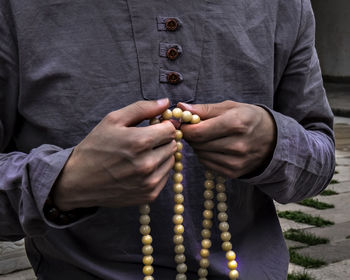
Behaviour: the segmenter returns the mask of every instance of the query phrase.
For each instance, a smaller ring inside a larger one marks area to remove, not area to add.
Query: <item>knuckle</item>
[[[155,169],[156,165],[155,164],[152,160],[148,159],[147,160],[141,161],[137,163],[136,168],[137,173],[143,175],[148,175],[152,173]]]
[[[243,155],[247,155],[249,150],[248,147],[248,145],[244,142],[237,142],[235,145],[235,149],[239,154]]]
[[[110,123],[117,123],[119,119],[117,111],[111,111],[113,112],[109,112],[105,117],[105,120]]]
[[[134,137],[136,138],[133,142],[132,140],[131,149],[137,154],[149,149],[152,145],[153,141],[151,137],[145,135],[141,137]]]
[[[153,190],[159,183],[159,179],[157,178],[150,178],[144,181],[144,187],[147,189]]]

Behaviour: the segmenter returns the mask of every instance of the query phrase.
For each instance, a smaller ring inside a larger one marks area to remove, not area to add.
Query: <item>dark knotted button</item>
[[[178,52],[177,48],[176,48],[172,47],[174,48],[169,48],[167,51],[166,56],[169,60],[173,60],[177,59],[179,55],[179,50]]]
[[[178,29],[179,25],[178,20],[174,18],[170,18],[165,21],[165,26],[167,31],[176,31]]]
[[[179,83],[180,81],[181,83],[180,75],[178,73],[174,72],[169,72],[167,75],[167,79],[168,83],[173,84],[174,84],[174,85]]]

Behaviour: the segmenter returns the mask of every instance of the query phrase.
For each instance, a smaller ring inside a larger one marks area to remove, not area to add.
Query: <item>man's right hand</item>
[[[175,131],[173,124],[169,121],[146,127],[134,127],[145,119],[149,119],[161,114],[169,107],[169,99],[154,101],[140,101],[108,114],[90,133],[84,140],[76,146],[55,184],[52,191],[54,201],[57,207],[64,211],[79,208],[98,206],[107,207],[120,207],[143,204],[154,200],[164,187],[168,179],[169,173],[174,163],[174,154],[176,150]]]

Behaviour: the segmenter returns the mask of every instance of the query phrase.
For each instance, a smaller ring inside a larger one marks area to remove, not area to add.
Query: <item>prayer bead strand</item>
[[[214,203],[214,190],[216,186],[217,195],[216,198],[218,202],[217,207],[218,210],[219,228],[221,232],[222,248],[226,253],[226,258],[228,262],[229,274],[229,279],[238,279],[237,264],[235,260],[236,256],[232,250],[231,235],[229,231],[228,216],[226,212],[227,208],[226,202],[227,198],[225,191],[225,178],[218,176],[216,179],[217,182],[215,186],[215,174],[209,171],[205,171],[204,194],[204,204],[203,219],[202,223],[203,229],[201,233],[202,237],[200,256],[200,267],[198,271],[199,280],[206,280],[208,275],[209,259],[211,243],[211,232]],[[173,167],[174,173],[172,177],[173,181],[174,201],[174,214],[173,218],[174,228],[174,235],[173,239],[175,256],[176,269],[177,271],[176,280],[186,280],[187,264],[186,266],[185,248],[183,244],[184,239],[183,237],[184,229],[183,222],[184,202],[182,179],[183,181],[182,169],[183,171],[182,156],[182,150],[183,146],[182,142],[183,134],[181,130],[176,130],[175,141],[176,139],[177,150],[174,155],[175,159],[175,163]],[[154,280],[152,275],[154,270],[152,266],[153,260],[152,254],[153,252],[151,232],[150,224],[150,206],[147,204],[140,206],[140,231],[142,235],[143,251],[143,272],[145,276],[143,280]],[[161,117],[162,120],[169,120],[173,118],[179,119],[181,122],[186,123],[196,124],[200,122],[200,117],[188,111],[182,111],[179,107],[172,110],[168,109],[164,111]],[[155,118],[150,120],[150,125],[160,123],[161,119]]]

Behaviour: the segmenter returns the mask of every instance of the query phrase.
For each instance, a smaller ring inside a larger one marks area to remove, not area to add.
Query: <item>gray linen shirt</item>
[[[0,0],[0,152],[0,240],[14,240],[26,237],[27,252],[39,279],[142,279],[142,260],[137,207],[114,209],[100,208],[97,213],[68,226],[58,226],[47,221],[43,214],[43,205],[51,188],[72,150],[106,114],[138,100],[150,100],[168,97],[173,105],[180,101],[195,103],[213,103],[228,100],[258,104],[270,111],[277,125],[277,142],[271,162],[261,174],[255,177],[227,181],[230,229],[234,249],[237,253],[238,269],[243,280],[286,279],[288,255],[274,207],[273,200],[285,203],[299,200],[317,194],[326,186],[332,175],[334,166],[334,142],[332,128],[332,115],[324,92],[318,60],[314,45],[314,18],[309,0],[147,0]],[[202,211],[203,170],[189,146],[185,145],[185,194],[184,232],[189,280],[197,279]],[[156,279],[174,279],[176,273],[173,258],[172,191],[169,183],[153,204],[151,213]],[[224,255],[220,248],[219,233],[215,221],[212,233],[213,242],[208,279],[227,279],[228,272]],[[163,56],[168,45],[177,45],[183,54],[172,62]],[[164,77],[168,70],[180,72],[183,81],[177,85],[168,84]],[[166,31],[164,21],[170,17],[176,17],[182,26],[175,32]]]

